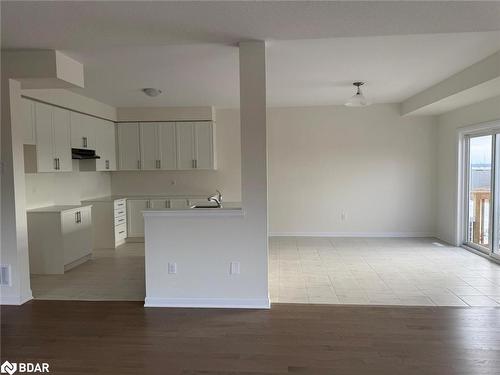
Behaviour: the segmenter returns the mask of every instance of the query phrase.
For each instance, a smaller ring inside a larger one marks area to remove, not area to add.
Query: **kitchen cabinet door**
[[[103,135],[106,152],[106,160],[108,161],[107,166],[105,163],[105,169],[108,170],[114,171],[117,169],[116,160],[116,127],[115,123],[107,121],[103,121],[104,129]]]
[[[121,123],[117,125],[118,137],[118,146],[119,166],[119,170],[140,170],[140,160],[141,158],[140,153],[139,130],[139,123]]]
[[[72,170],[71,142],[70,129],[70,111],[61,108],[55,107],[53,109],[53,134],[54,156],[58,161],[58,172],[67,172]]]
[[[195,134],[195,169],[213,169],[213,133],[212,126],[213,126],[211,122],[199,122],[194,124]]]
[[[75,112],[71,112],[70,116],[71,126],[71,148],[80,148],[94,150],[96,149],[96,118],[90,116]]]
[[[51,106],[37,102],[35,105],[35,116],[36,138],[37,142],[36,147],[36,172],[52,172],[56,171],[56,162],[54,154],[53,135],[52,119],[53,109]]]
[[[116,170],[115,136],[115,124],[111,122],[100,119],[96,121],[96,154],[101,158],[96,160],[96,171],[111,171]]]
[[[149,207],[149,199],[128,199],[127,202],[127,212],[128,234],[129,237],[144,237],[144,220],[143,216],[142,211]]]
[[[36,145],[35,114],[35,102],[24,98],[21,99],[22,105],[22,116],[23,138],[23,144]]]
[[[160,168],[166,170],[172,170],[177,168],[176,151],[176,128],[175,123],[158,123],[159,142],[160,145],[159,150]]]
[[[157,128],[157,123],[141,123],[140,126],[141,159],[141,169],[148,170],[160,169],[159,143]]]
[[[82,207],[77,209],[65,211],[61,213],[61,218],[62,222],[61,229],[63,238],[64,260],[64,264],[66,265],[78,260],[87,255],[91,252],[93,240],[92,230],[91,207]]]
[[[194,127],[192,123],[176,123],[177,143],[177,169],[191,169],[195,168],[194,143]]]

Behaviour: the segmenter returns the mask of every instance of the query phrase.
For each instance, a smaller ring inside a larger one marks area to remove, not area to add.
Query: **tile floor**
[[[476,306],[500,306],[500,266],[463,249],[440,244],[434,239],[340,238],[317,238],[277,237],[270,239],[270,293],[272,302],[291,303],[397,305]],[[101,300],[144,300],[145,293],[144,276],[144,243],[128,243],[115,250],[96,250],[92,260],[62,275],[33,275],[31,279],[33,295],[38,299]]]
[[[270,239],[270,294],[272,302],[291,303],[348,304],[392,305],[481,306],[500,306],[500,265],[496,264],[463,249],[444,245],[434,239],[356,238],[320,238],[276,237]]]
[[[35,299],[76,300],[110,300],[143,301],[145,296],[144,255],[144,243],[128,243],[116,249],[110,249],[94,250],[91,260],[67,272],[63,275],[31,275],[31,282],[32,293]]]

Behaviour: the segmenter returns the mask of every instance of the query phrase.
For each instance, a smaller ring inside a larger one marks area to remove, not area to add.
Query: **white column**
[[[241,135],[241,165],[242,203],[246,217],[247,229],[252,237],[252,243],[255,247],[254,254],[264,269],[258,275],[259,279],[264,278],[263,282],[267,289],[268,269],[268,225],[267,200],[268,196],[267,189],[267,147],[266,124],[266,46],[264,41],[251,41],[240,43],[239,48],[240,78],[240,113]]]

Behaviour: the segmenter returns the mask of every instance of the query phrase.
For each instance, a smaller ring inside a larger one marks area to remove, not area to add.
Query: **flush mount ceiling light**
[[[360,86],[364,85],[364,82],[353,82],[353,86],[357,87],[357,91],[355,95],[350,98],[345,104],[346,106],[353,107],[358,107],[367,106],[371,104],[366,97],[362,94]]]
[[[161,94],[162,92],[162,90],[154,88],[143,88],[142,90],[146,95],[151,97],[155,97]]]

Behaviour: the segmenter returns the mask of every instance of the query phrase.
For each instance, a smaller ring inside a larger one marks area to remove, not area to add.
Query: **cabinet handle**
[[[54,169],[59,170],[60,170],[60,159],[58,158],[55,159],[56,163],[56,168]]]
[[[141,169],[141,162],[139,159],[137,162],[137,169]]]
[[[192,167],[193,169],[196,168],[196,162],[193,158],[192,163]]]
[[[107,161],[106,159],[105,164],[105,168],[108,169],[109,169],[110,164],[108,159]]]
[[[54,170],[57,170],[57,158],[54,158]]]
[[[86,148],[87,146],[86,141],[86,137],[82,137],[82,147]]]
[[[82,212],[79,211],[75,212],[75,223],[80,223],[82,222],[81,217],[81,213]]]
[[[119,234],[121,234],[125,232],[126,231],[120,231]]]

